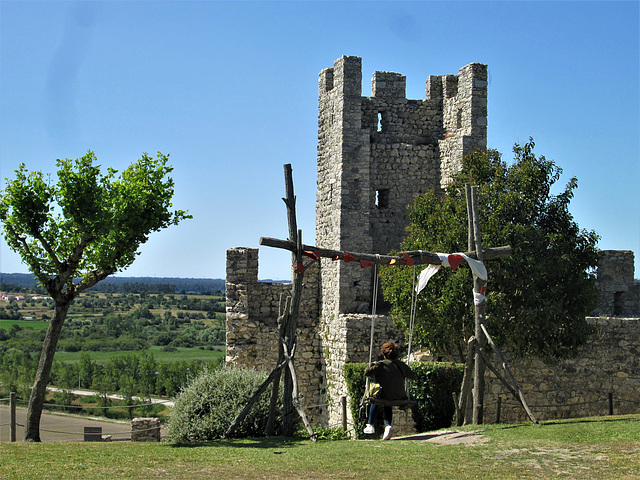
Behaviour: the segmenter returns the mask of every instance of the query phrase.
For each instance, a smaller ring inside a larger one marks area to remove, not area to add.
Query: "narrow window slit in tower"
[[[615,292],[614,294],[613,307],[613,313],[615,316],[622,315],[624,302],[623,300],[623,296],[624,292]]]
[[[378,208],[388,208],[389,204],[389,189],[378,189],[380,190],[376,190],[376,194],[375,205]]]
[[[383,117],[382,112],[378,112],[377,117],[377,132],[382,132],[382,125]]]

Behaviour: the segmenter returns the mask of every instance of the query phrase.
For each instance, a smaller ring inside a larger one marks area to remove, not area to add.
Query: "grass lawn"
[[[98,351],[78,352],[72,352],[56,351],[54,360],[71,363],[80,361],[81,354],[87,354],[91,357],[92,361],[103,364],[110,358],[114,356],[133,355],[139,355],[143,353],[151,353],[157,361],[167,362],[184,360],[189,361],[197,360],[200,361],[212,361],[225,356],[224,346],[216,347],[212,350],[205,350],[197,348],[178,348],[174,351],[164,351],[163,347],[155,346],[146,350],[128,351],[116,351],[102,352]]]
[[[0,478],[14,479],[31,478],[49,479],[160,478],[182,479],[205,478],[251,479],[260,478],[295,479],[498,479],[640,479],[640,415],[546,422],[538,425],[527,424],[466,427],[461,429],[469,432],[480,431],[483,439],[471,444],[442,445],[421,440],[383,441],[321,441],[315,444],[308,440],[273,438],[218,441],[203,445],[177,446],[167,443],[101,443],[0,444]]]

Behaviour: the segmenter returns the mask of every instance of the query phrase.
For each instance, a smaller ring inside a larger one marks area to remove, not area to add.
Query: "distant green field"
[[[180,361],[191,361],[195,360],[202,361],[213,361],[219,358],[223,358],[225,354],[224,347],[217,347],[213,350],[204,350],[197,348],[179,348],[175,351],[169,352],[163,351],[163,347],[154,346],[146,350],[133,351],[87,352],[71,352],[57,351],[55,355],[55,360],[69,363],[78,362],[83,353],[88,353],[93,361],[99,363],[103,364],[110,358],[114,356],[133,355],[138,355],[144,353],[151,353],[157,361],[167,362]]]
[[[22,327],[30,327],[38,329],[44,329],[48,328],[49,323],[45,321],[35,320],[16,320],[0,319],[0,328],[7,330],[9,330],[12,325],[16,324]]]

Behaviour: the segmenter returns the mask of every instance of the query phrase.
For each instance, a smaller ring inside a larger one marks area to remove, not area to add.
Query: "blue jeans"
[[[391,406],[384,406],[383,408],[385,425],[391,425],[392,421],[393,410]],[[377,409],[378,405],[375,404],[371,404],[369,414],[368,424],[373,425],[375,421],[377,414]]]

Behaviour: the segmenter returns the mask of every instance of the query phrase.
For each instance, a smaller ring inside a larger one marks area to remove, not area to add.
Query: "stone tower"
[[[487,116],[487,66],[475,63],[463,67],[457,75],[431,76],[427,79],[425,100],[407,100],[406,95],[406,79],[401,73],[375,72],[372,79],[372,97],[362,97],[361,58],[344,56],[334,62],[333,68],[326,68],[319,74],[319,112],[316,221],[316,242],[319,246],[338,250],[385,254],[394,249],[398,249],[408,223],[406,209],[416,196],[431,189],[442,190],[452,173],[461,167],[462,156],[478,148],[486,148]],[[341,263],[328,261],[322,265],[322,311],[324,316],[368,311],[371,294],[371,274]]]
[[[319,109],[316,218],[316,243],[319,247],[344,251],[384,254],[400,247],[408,221],[406,209],[416,196],[432,189],[442,192],[453,172],[461,168],[462,156],[478,148],[486,148],[487,116],[487,66],[473,63],[460,69],[458,75],[431,76],[427,79],[425,100],[407,100],[406,95],[406,78],[399,73],[377,72],[373,73],[371,97],[362,97],[361,58],[343,56],[319,74]],[[322,259],[319,283],[319,327],[326,378],[327,413],[330,423],[336,422],[340,412],[333,400],[347,394],[343,376],[344,362],[368,362],[373,268],[362,269],[352,263]],[[389,317],[378,316],[376,322],[376,346],[390,339],[400,340]]]

